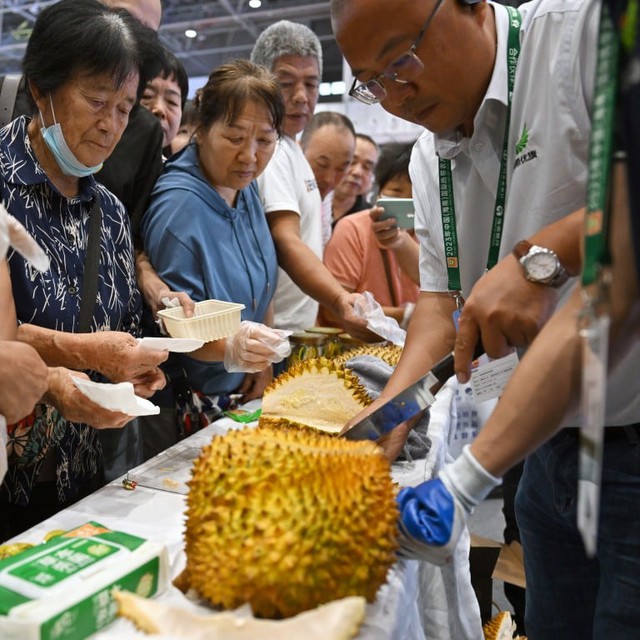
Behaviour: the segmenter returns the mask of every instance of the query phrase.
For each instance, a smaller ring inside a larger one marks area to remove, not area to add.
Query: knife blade
[[[451,352],[434,365],[432,369],[424,376],[404,389],[372,412],[362,418],[340,435],[350,440],[377,440],[392,431],[395,427],[408,420],[417,416],[427,410],[435,401],[435,394],[447,381],[454,373],[454,354]],[[473,355],[473,359],[478,358],[484,351],[482,345],[478,344]]]

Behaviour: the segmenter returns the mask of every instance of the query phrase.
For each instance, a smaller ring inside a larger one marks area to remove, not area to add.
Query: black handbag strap
[[[19,87],[22,76],[21,74],[6,74],[2,82],[2,87],[0,91],[0,127],[3,127],[7,124],[12,121]]]
[[[99,194],[97,192],[89,216],[89,227],[81,296],[78,328],[78,332],[85,333],[90,331],[97,299],[98,281],[98,273],[100,253],[101,220],[102,218]]]
[[[390,264],[388,255],[387,250],[383,249],[379,249],[381,254],[384,266],[385,274],[390,294],[392,305],[395,307],[399,306],[398,301],[393,283]]]

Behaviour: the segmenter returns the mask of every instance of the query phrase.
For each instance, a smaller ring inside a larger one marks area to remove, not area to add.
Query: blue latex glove
[[[467,520],[473,509],[500,481],[485,470],[472,455],[467,445],[457,460],[443,469],[438,477],[414,487],[404,488],[398,495],[397,501],[400,512],[400,556],[425,560],[437,565],[442,565],[451,559],[460,537],[466,526]]]

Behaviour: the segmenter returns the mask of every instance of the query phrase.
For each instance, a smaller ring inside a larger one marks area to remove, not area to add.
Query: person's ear
[[[39,89],[32,80],[28,80],[28,87],[34,102],[37,108],[41,113],[45,112],[48,105],[47,94]]]

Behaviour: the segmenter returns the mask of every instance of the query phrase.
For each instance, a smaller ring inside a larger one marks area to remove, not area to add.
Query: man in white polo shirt
[[[350,294],[340,285],[322,263],[322,240],[321,199],[313,172],[295,138],[303,129],[312,116],[317,102],[322,71],[322,51],[319,39],[309,28],[303,25],[283,20],[272,25],[260,34],[252,51],[251,60],[270,69],[279,81],[285,100],[285,116],[284,133],[270,162],[258,181],[261,196],[278,255],[279,269],[277,289],[274,299],[275,328],[300,331],[315,325],[319,302],[328,307],[340,318],[343,328],[353,335],[366,335],[366,322],[354,315],[353,304],[358,294]]]
[[[421,295],[409,329],[403,357],[380,398],[386,399],[425,372],[454,345],[456,333],[452,315],[466,298],[460,322],[468,343],[459,352],[458,372],[466,371],[475,339],[480,336],[490,356],[502,356],[512,347],[527,347],[564,295],[580,268],[581,212],[585,199],[600,3],[590,0],[534,0],[514,9],[475,0],[397,0],[392,10],[384,0],[332,0],[333,32],[356,78],[350,94],[370,103],[380,102],[386,110],[429,129],[413,150],[411,173],[416,209],[416,230],[421,242]],[[637,596],[637,581],[626,591],[596,594],[598,578],[617,572],[624,551],[598,555],[599,569],[584,554],[574,520],[560,533],[557,523],[565,509],[574,516],[576,479],[566,495],[574,498],[562,506],[546,503],[533,513],[541,483],[551,490],[565,482],[560,473],[576,455],[578,438],[568,447],[566,437],[577,432],[568,428],[549,442],[556,464],[549,468],[534,452],[526,462],[516,504],[527,575],[527,632],[533,637],[617,637],[602,616],[596,623],[591,613],[596,607],[629,621],[630,601]],[[640,352],[636,343],[608,380],[604,438],[632,437],[640,418],[640,389],[635,372]],[[488,487],[496,483],[467,449],[455,468]],[[624,523],[616,516],[608,519],[606,529],[614,535],[632,526],[632,512]],[[411,500],[403,504],[403,522],[410,520]],[[432,541],[434,553],[446,547],[444,533],[441,541]],[[595,624],[604,624],[605,635],[592,634]],[[548,477],[540,477],[539,468],[547,468]]]

